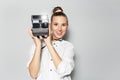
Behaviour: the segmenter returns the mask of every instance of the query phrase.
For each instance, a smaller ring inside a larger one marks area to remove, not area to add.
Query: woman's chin
[[[61,35],[58,35],[54,38],[56,39],[60,39],[64,36]]]
[[[61,37],[62,39],[63,35],[57,35],[56,37],[60,39]]]

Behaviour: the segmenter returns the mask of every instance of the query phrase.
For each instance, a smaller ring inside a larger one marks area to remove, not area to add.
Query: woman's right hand
[[[29,33],[34,42],[36,46],[37,47],[41,46],[41,42],[40,38],[36,37],[38,36],[33,36],[32,32],[32,28],[30,26],[29,31]]]

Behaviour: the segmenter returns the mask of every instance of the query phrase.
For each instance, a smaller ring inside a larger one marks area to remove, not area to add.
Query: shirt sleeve
[[[73,70],[74,66],[74,48],[72,44],[67,45],[64,49],[64,53],[63,54],[61,63],[59,64],[57,70],[56,69],[57,73],[61,76],[59,77],[63,77],[69,75],[70,75]]]

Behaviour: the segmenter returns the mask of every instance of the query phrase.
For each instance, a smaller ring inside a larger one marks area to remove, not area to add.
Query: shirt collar
[[[59,39],[55,39],[56,41],[54,42],[58,41],[62,41],[64,39],[61,38]]]

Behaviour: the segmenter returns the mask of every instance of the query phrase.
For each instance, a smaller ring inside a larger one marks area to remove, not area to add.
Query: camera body
[[[31,16],[32,26],[32,33],[34,36],[38,36],[47,37],[49,34],[49,28],[48,27],[49,23],[48,16],[46,15],[33,15]]]

